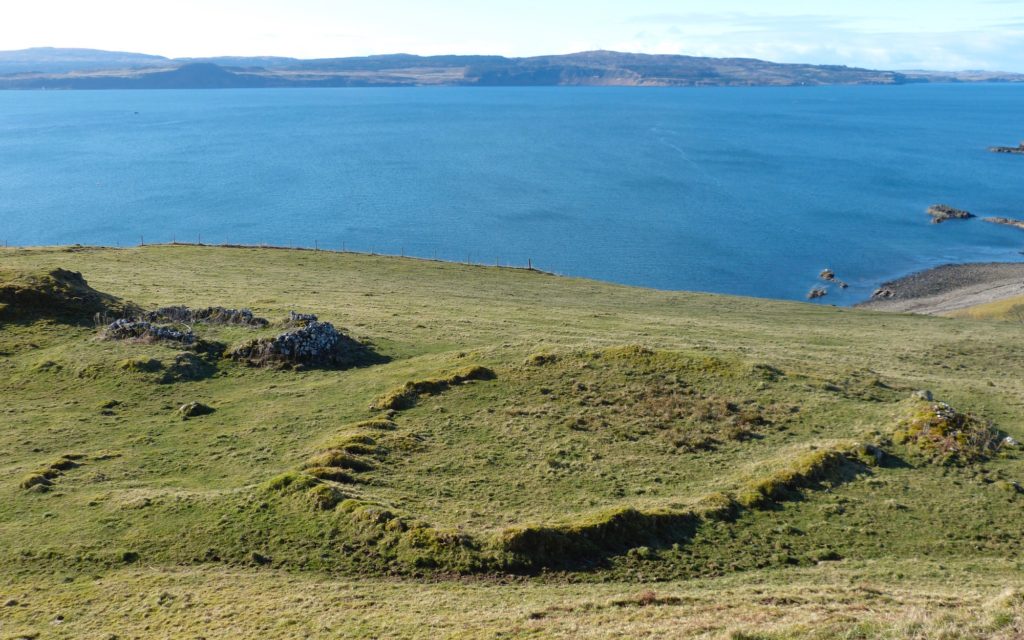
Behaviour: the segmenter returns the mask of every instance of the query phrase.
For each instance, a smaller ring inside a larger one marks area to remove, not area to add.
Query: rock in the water
[[[1024,155],[1024,143],[1021,143],[1018,147],[1002,146],[991,147],[990,150],[995,153]]]
[[[1013,219],[1004,217],[986,217],[983,221],[990,223],[1013,227],[1024,230],[1024,220]]]
[[[820,279],[826,282],[833,283],[845,290],[849,285],[845,282],[837,278],[836,273],[831,269],[824,269],[819,275]]]
[[[932,218],[932,223],[937,224],[954,219],[968,219],[976,217],[970,212],[947,205],[940,204],[929,207],[928,213]]]
[[[808,300],[813,300],[822,298],[828,295],[828,289],[820,287],[816,287],[811,290],[807,295]]]
[[[191,402],[181,406],[178,410],[178,412],[184,419],[203,416],[212,414],[215,410],[207,405],[197,402]]]

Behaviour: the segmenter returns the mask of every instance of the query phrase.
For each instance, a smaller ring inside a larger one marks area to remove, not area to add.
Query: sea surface
[[[875,87],[638,89],[634,88],[469,88],[162,91],[0,92],[0,241],[13,245],[92,244],[119,246],[158,242],[251,243],[353,250],[505,265],[532,265],[545,270],[636,285],[802,300],[826,266],[852,285],[846,291],[834,290],[823,303],[850,304],[863,299],[883,280],[946,262],[1023,260],[1024,231],[973,221],[930,225],[926,207],[944,202],[983,215],[1024,216],[1024,157],[991,154],[986,147],[1024,140],[1024,85],[948,85]]]

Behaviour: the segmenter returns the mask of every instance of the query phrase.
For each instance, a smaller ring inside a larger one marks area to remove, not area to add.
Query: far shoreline
[[[947,264],[914,273],[882,284],[871,299],[853,305],[853,308],[891,312],[930,315],[942,315],[969,308],[1017,297],[1024,297],[1024,261],[1018,262],[1000,262]]]

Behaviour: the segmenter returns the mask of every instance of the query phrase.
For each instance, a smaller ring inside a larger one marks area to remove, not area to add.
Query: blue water
[[[802,299],[823,267],[830,267],[853,286],[824,300],[837,305],[859,301],[885,279],[945,262],[1022,259],[1024,232],[975,221],[929,225],[925,207],[941,201],[986,215],[1024,216],[1024,158],[991,154],[985,147],[1024,140],[1024,85],[921,85],[886,87],[641,89],[619,88],[472,88],[81,92],[0,92],[0,241],[23,245],[76,243],[122,245],[171,240],[313,246],[522,265],[529,260],[542,269],[630,284]]]

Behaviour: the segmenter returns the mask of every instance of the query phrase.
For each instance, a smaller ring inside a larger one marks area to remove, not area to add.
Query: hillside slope
[[[1024,75],[994,72],[951,73],[918,71],[905,73],[833,65],[785,64],[742,58],[715,58],[679,55],[655,55],[602,51],[520,58],[479,55],[420,56],[403,54],[305,60],[275,57],[229,57],[169,59],[153,56],[87,50],[37,49],[22,51],[0,52],[0,89],[117,89],[315,87],[420,86],[425,85],[468,86],[637,86],[660,87],[705,86],[785,86],[875,84],[887,85],[926,82],[1024,82]]]
[[[0,633],[7,635],[159,637],[201,633],[206,637],[495,637],[616,637],[674,633],[718,637],[905,637],[912,627],[927,637],[954,629],[963,637],[1015,637],[1024,630],[1022,550],[1024,458],[1015,442],[1024,440],[1024,328],[1015,324],[885,314],[772,301],[642,290],[533,272],[354,254],[263,249],[161,246],[122,250],[82,248],[0,249],[0,580]],[[342,330],[369,355],[342,363],[268,366],[247,347],[288,331],[290,311],[314,314]],[[198,339],[113,339],[101,329],[116,316],[171,306],[249,308],[268,325],[243,314],[167,311]],[[71,285],[46,289],[61,304],[22,306],[27,287],[52,281]],[[258,615],[239,608],[238,602],[261,602]]]

